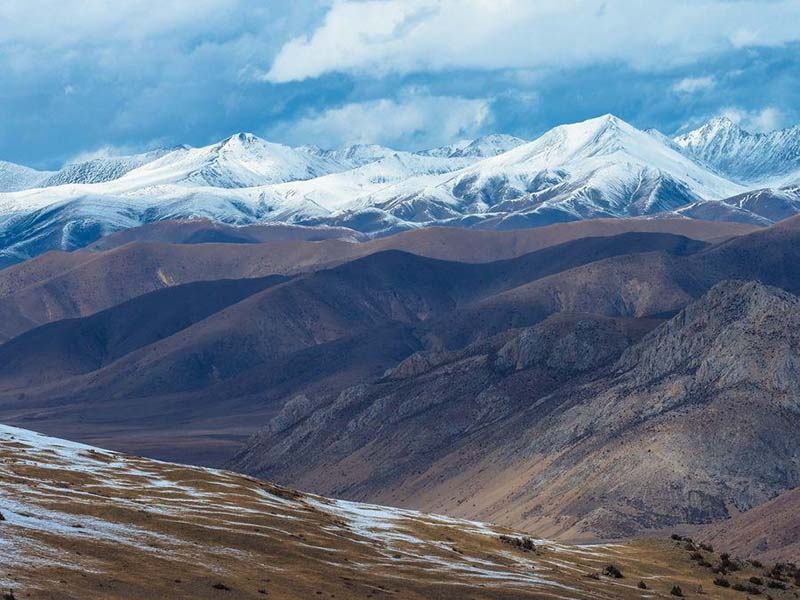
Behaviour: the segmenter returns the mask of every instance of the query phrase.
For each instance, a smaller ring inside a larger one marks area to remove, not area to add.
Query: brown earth
[[[504,261],[479,264],[440,261],[400,252],[380,252],[327,269],[295,270],[293,279],[260,289],[248,281],[177,285],[81,319],[40,326],[0,346],[9,366],[0,368],[0,415],[4,420],[111,447],[196,463],[219,464],[259,427],[265,428],[231,464],[241,470],[316,492],[489,520],[562,538],[617,537],[738,518],[798,484],[797,328],[797,294],[800,290],[800,221],[795,220],[709,246],[670,235],[631,233],[604,238],[583,238]],[[163,245],[166,262],[190,247],[184,258],[188,274],[201,247],[214,261],[213,244]],[[266,244],[224,244],[219,247],[262,248]],[[505,241],[497,249],[518,251],[518,242]],[[443,248],[462,252],[455,236]],[[126,246],[96,256],[126,255]],[[98,269],[95,289],[108,284]],[[723,283],[731,278],[759,283]]]
[[[698,535],[719,547],[741,556],[756,558],[765,562],[790,561],[800,564],[800,488],[795,488],[747,511],[698,531]]]
[[[0,271],[0,343],[35,326],[61,319],[88,315],[157,289],[202,280],[229,278],[260,277],[273,274],[293,274],[324,268],[386,250],[401,250],[422,256],[460,262],[489,262],[516,257],[551,246],[586,237],[612,236],[628,232],[668,233],[705,241],[715,241],[754,231],[753,226],[719,222],[680,220],[610,219],[561,224],[536,229],[504,232],[435,228],[406,232],[360,244],[348,239],[309,240],[278,234],[284,230],[305,232],[309,238],[316,229],[271,227],[237,228],[214,226],[211,231],[226,231],[225,235],[206,237],[214,243],[165,243],[188,239],[209,228],[203,221],[153,224],[115,234],[98,242],[98,250],[67,253],[55,251]],[[243,235],[260,243],[230,243],[235,235]]]
[[[120,455],[0,426],[0,499],[2,543],[0,585],[12,597],[38,599],[273,598],[304,600],[309,598],[506,599],[541,598],[612,599],[672,597],[677,586],[684,597],[742,598],[742,592],[714,585],[712,566],[723,562],[720,556],[687,542],[647,540],[608,545],[572,546],[531,539],[498,527],[382,507],[354,504],[308,495],[243,476]],[[735,560],[738,570],[724,577],[729,585],[746,585],[779,600],[795,597],[797,586],[787,580],[784,590],[766,588],[767,578],[753,588],[748,578],[762,575],[763,570]]]
[[[513,315],[514,327],[530,325],[559,310],[551,302],[505,301],[502,314],[482,308],[484,302],[511,287],[605,257],[658,248],[668,255],[698,251],[704,244],[672,235],[631,233],[607,238],[587,238],[544,249],[512,260],[478,264],[444,262],[399,252],[381,252],[331,269],[311,273],[259,291],[250,282],[183,285],[146,295],[84,319],[62,321],[38,327],[0,346],[7,365],[0,368],[0,411],[7,420],[113,447],[182,461],[218,463],[234,453],[238,444],[279,410],[286,400],[300,393],[313,396],[377,377],[414,352],[427,347],[459,347],[473,340],[507,331],[506,315]],[[208,295],[231,286],[252,291],[237,302],[213,301],[217,312],[210,314]],[[183,435],[196,437],[201,449],[176,443]],[[487,316],[478,328],[470,307]],[[203,307],[195,320],[189,318],[190,306]],[[136,344],[128,338],[136,327]]]
[[[572,538],[630,536],[645,530],[690,523],[708,523],[753,507],[800,483],[798,364],[800,360],[800,300],[791,294],[755,283],[722,283],[670,320],[641,338],[646,323],[634,321],[639,333],[628,324],[585,317],[546,321],[515,336],[450,354],[419,354],[371,385],[349,388],[327,403],[302,410],[273,421],[231,465],[237,469],[294,482],[308,489],[494,521],[546,534]]]

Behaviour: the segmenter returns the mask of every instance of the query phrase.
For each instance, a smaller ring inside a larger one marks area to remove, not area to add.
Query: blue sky
[[[495,131],[531,139],[552,126],[611,112],[641,127],[656,127],[669,134],[690,128],[713,116],[726,114],[750,130],[769,130],[796,124],[800,113],[800,0],[229,0],[5,0],[0,3],[0,158],[47,169],[84,157],[126,153],[181,143],[204,145],[239,131],[250,131],[274,141],[332,147],[350,143],[379,143],[398,148],[430,147]]]

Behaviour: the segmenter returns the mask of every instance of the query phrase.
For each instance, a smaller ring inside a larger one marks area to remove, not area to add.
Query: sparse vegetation
[[[571,589],[571,598],[624,597],[712,598],[725,595],[745,599],[746,594],[727,589],[737,582],[754,600],[772,594],[779,600],[791,598],[791,593],[774,592],[756,584],[769,581],[763,570],[754,570],[749,563],[739,562],[744,572],[722,577],[695,566],[705,561],[722,562],[718,554],[684,549],[685,541],[647,539],[584,551],[569,552],[569,546],[555,545],[506,530],[493,533],[467,526],[433,527],[426,518],[402,517],[397,529],[419,540],[420,552],[401,539],[396,546],[391,533],[385,536],[377,529],[368,537],[359,532],[345,505],[320,500],[310,511],[311,501],[280,501],[257,481],[235,475],[186,467],[170,467],[120,455],[115,461],[126,466],[124,482],[191,480],[223,508],[234,497],[237,503],[228,510],[219,507],[220,520],[210,523],[212,534],[192,525],[181,532],[194,549],[188,563],[183,557],[173,563],[163,554],[126,547],[113,571],[95,573],[85,567],[94,564],[94,556],[78,555],[72,542],[83,530],[65,529],[65,542],[55,540],[53,556],[66,552],[87,575],[82,577],[77,570],[66,574],[58,589],[72,597],[83,597],[82,589],[101,589],[101,597],[118,598],[106,583],[129,564],[140,564],[153,598],[190,595],[221,600],[249,594],[254,597],[283,597],[291,580],[281,577],[274,584],[263,578],[265,562],[289,571],[298,564],[308,597],[335,598],[379,597],[389,556],[395,558],[390,567],[410,578],[397,580],[396,597],[434,597],[451,572],[445,565],[486,564],[485,569],[452,569],[460,587],[486,584],[486,598],[538,597],[539,589],[517,593],[533,574]],[[147,531],[164,532],[157,517],[161,501],[172,503],[174,494],[166,485],[148,490],[145,485],[125,487],[122,503],[113,499],[114,478],[96,496],[98,505]],[[210,572],[203,565],[216,564],[201,544],[217,536],[217,527],[235,523],[225,540],[233,550],[245,549],[255,560],[240,561],[239,555],[225,556],[224,570]],[[268,528],[285,525],[284,514],[296,528],[279,541],[263,534]],[[786,586],[795,591],[787,577],[796,570],[791,565],[775,565],[774,574],[784,577]],[[93,504],[90,512],[69,513],[67,523],[84,523],[97,509]],[[375,518],[394,522],[392,509],[374,509]],[[106,463],[80,461],[105,476],[110,470]],[[69,471],[52,470],[53,476],[69,483],[76,480]],[[31,449],[30,455],[46,465],[53,458]],[[332,554],[301,550],[309,546],[333,548]],[[404,581],[412,581],[421,595],[408,594]],[[0,466],[9,467],[3,460],[18,450],[14,447],[5,455],[0,447]],[[53,486],[53,498],[61,499],[63,486]],[[198,521],[196,512],[187,511],[187,523]],[[0,600],[15,600],[14,596],[0,590]],[[21,599],[26,596],[24,587],[15,589]],[[498,574],[487,584],[486,572]],[[5,585],[20,585],[21,578]],[[724,564],[735,562],[729,555]],[[0,467],[0,475],[11,472]],[[168,519],[164,525],[174,531]],[[260,536],[255,544],[253,531]],[[253,511],[241,515],[242,508]],[[149,512],[140,513],[143,504]]]
[[[774,579],[782,580],[787,579],[796,578],[800,573],[797,566],[793,563],[776,563],[770,571],[768,575]]]
[[[16,600],[16,597],[14,593],[13,589],[9,589],[8,591],[3,593],[3,600]]]
[[[690,554],[690,559],[696,562],[699,566],[707,568],[712,568],[712,564],[708,561],[702,553],[698,551],[695,551]]]
[[[536,552],[536,547],[532,539],[524,536],[520,537],[502,535],[498,538],[503,542],[521,550],[527,552]]]
[[[713,568],[715,573],[728,574],[726,573],[737,571],[741,569],[740,563],[736,560],[731,558],[728,553],[721,553],[720,556],[720,563]]]
[[[731,589],[742,592],[746,592],[753,595],[761,595],[761,590],[757,587],[751,584],[736,583],[731,586]]]
[[[603,573],[606,576],[618,579],[623,578],[623,574],[619,568],[612,564],[613,565],[608,565],[604,568]]]
[[[700,549],[701,549],[707,552],[714,552],[714,549],[712,545],[705,543],[700,543],[699,545]]]
[[[303,498],[304,495],[300,492],[277,485],[272,485],[262,484],[261,487],[267,492],[280,498],[287,500],[295,500]]]

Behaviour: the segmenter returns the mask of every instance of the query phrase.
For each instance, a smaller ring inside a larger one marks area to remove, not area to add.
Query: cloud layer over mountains
[[[797,122],[798,64],[797,3],[789,1],[615,2],[584,0],[573,2],[504,0],[497,2],[438,0],[303,1],[266,4],[249,0],[205,0],[193,3],[146,0],[110,10],[107,2],[35,0],[0,5],[1,113],[15,115],[0,126],[0,159],[50,170],[75,157],[113,148],[124,154],[184,143],[203,147],[234,131],[250,131],[277,142],[329,146],[374,142],[406,150],[446,144],[496,131],[529,139],[560,123],[579,121],[604,112],[612,112],[641,128],[654,126],[668,133],[691,129],[715,115],[738,115],[747,128],[774,128]]]

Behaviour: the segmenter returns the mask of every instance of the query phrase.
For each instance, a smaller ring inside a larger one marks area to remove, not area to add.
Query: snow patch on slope
[[[224,572],[224,565],[259,562],[258,568],[281,572],[293,559],[274,554],[276,537],[288,556],[299,553],[327,568],[360,570],[369,573],[388,566],[400,582],[413,576],[440,581],[444,576],[461,585],[492,581],[533,589],[579,590],[565,582],[563,570],[552,566],[553,560],[561,562],[572,550],[538,539],[537,544],[548,556],[508,551],[498,539],[503,530],[481,523],[392,508],[328,499],[296,492],[226,471],[179,465],[124,455],[0,424],[0,478],[4,482],[0,503],[3,535],[0,539],[0,584],[15,587],[20,581],[35,582],[42,569],[58,568],[103,575],[112,563],[69,550],[70,561],[63,560],[66,546],[89,542],[97,549],[108,548],[125,563],[138,557],[147,557]],[[595,547],[583,554],[575,547],[585,565],[600,564],[614,553],[610,548]],[[452,535],[462,536],[470,546],[495,548],[494,552],[469,553],[455,549]],[[227,540],[246,540],[241,550],[234,543],[218,544],[207,541],[223,530]],[[265,554],[255,557],[254,552],[253,537],[263,537]],[[305,552],[311,550],[326,551],[321,559]],[[192,525],[187,529],[179,527],[182,522]]]

